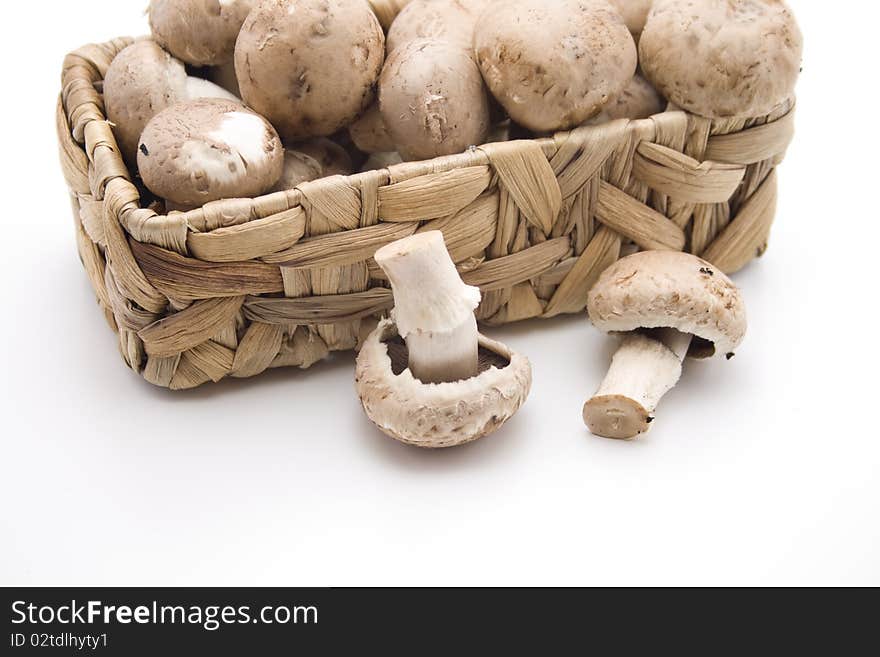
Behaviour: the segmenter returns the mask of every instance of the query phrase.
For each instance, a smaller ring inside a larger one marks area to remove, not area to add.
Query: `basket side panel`
[[[716,122],[673,110],[642,121],[620,121],[573,130],[547,139],[491,144],[456,155],[347,177],[335,176],[258,198],[218,201],[189,212],[164,214],[161,204],[145,205],[135,177],[126,170],[101,105],[100,84],[112,58],[129,40],[79,50],[66,59],[58,126],[62,167],[72,195],[80,256],[128,365],[156,385],[182,390],[227,377],[252,377],[272,367],[308,367],[335,351],[353,350],[394,302],[384,276],[371,257],[380,246],[419,231],[440,230],[465,281],[483,289],[477,318],[489,325],[584,311],[588,292],[601,272],[621,256],[640,249],[688,250],[707,258],[727,273],[736,271],[765,249],[775,207],[777,167],[793,134],[793,102],[757,119]]]

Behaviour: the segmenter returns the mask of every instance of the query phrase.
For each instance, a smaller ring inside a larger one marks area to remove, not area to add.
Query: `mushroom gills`
[[[688,351],[693,336],[670,328],[660,328],[647,333],[635,332],[625,334],[622,343],[613,357],[608,373],[596,393],[584,406],[583,418],[592,433],[608,438],[631,439],[647,431],[653,419],[653,413],[662,397],[675,386],[682,374],[682,363]]]

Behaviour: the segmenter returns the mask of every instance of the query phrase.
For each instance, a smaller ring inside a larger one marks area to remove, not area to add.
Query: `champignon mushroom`
[[[197,207],[207,202],[227,198],[256,196],[270,189],[281,176],[284,160],[282,144],[273,127],[262,117],[238,103],[216,99],[203,99],[176,104],[157,114],[143,132],[138,154],[138,166],[144,183],[150,191],[178,206]]]
[[[641,75],[636,74],[616,99],[607,105],[604,109],[594,120],[601,123],[607,121],[624,118],[634,120],[645,119],[664,111],[666,102],[653,86]]]
[[[780,0],[655,0],[639,44],[641,66],[645,75],[666,98],[688,111],[711,118],[763,116],[792,96],[800,69],[803,43],[802,36],[791,10]]]
[[[353,164],[350,154],[341,146],[328,138],[317,138],[294,146],[296,150],[314,159],[321,166],[322,176],[349,175],[353,172]]]
[[[154,38],[163,48],[182,61],[193,66],[218,66],[229,62],[233,59],[235,44],[242,25],[257,0],[151,0],[148,11],[150,27]]]
[[[384,169],[403,162],[403,158],[395,151],[371,154],[361,167],[360,171],[363,172]]]
[[[481,16],[476,25],[474,39],[476,57],[486,83],[495,97],[516,122],[534,131],[544,132],[574,128],[597,114],[623,90],[636,71],[637,53],[632,36],[617,11],[604,0],[558,0],[551,4],[543,0],[508,0],[495,4]]]
[[[395,147],[394,143],[381,115],[378,102],[374,102],[362,116],[349,126],[348,130],[351,139],[356,148],[365,153],[371,154],[394,151]]]
[[[291,190],[303,183],[321,178],[324,174],[321,164],[311,156],[298,150],[285,149],[283,171],[279,180],[270,190],[274,192]]]
[[[386,49],[389,55],[396,49],[417,39],[430,38],[457,44],[468,51],[472,50],[474,29],[477,20],[490,0],[413,0],[400,12],[391,25],[386,38]]]
[[[718,351],[730,358],[746,333],[746,311],[740,292],[728,277],[709,263],[693,255],[669,251],[648,251],[634,254],[620,260],[605,271],[588,295],[588,311],[592,323],[602,331],[623,333],[622,344],[613,357],[611,366],[597,393],[583,406],[584,421],[594,434],[610,438],[629,439],[647,431],[654,418],[653,413],[662,396],[676,384],[682,373],[682,362],[686,356],[707,357]]]
[[[367,415],[382,431],[403,442],[422,447],[447,447],[473,441],[496,430],[518,410],[527,397],[531,383],[531,367],[528,360],[502,345],[479,336],[474,311],[480,301],[480,291],[463,283],[446,248],[440,231],[428,231],[393,243],[379,250],[374,258],[390,279],[395,301],[392,319],[383,321],[365,342],[357,359],[356,388]]]
[[[619,12],[634,39],[638,42],[654,0],[609,0],[610,4]]]
[[[234,62],[230,61],[229,63],[214,67],[209,67],[206,69],[206,78],[224,89],[237,98],[242,97],[235,70]]]
[[[384,33],[368,3],[363,0],[337,0],[331,3],[326,0],[266,0],[259,2],[244,22],[235,50],[236,71],[243,98],[248,105],[271,121],[286,142],[295,142],[314,137],[328,136],[347,126],[370,105],[374,98],[374,88],[384,60]]]
[[[137,161],[138,141],[146,125],[157,113],[178,102],[205,97],[235,99],[230,93],[215,84],[199,78],[189,77],[183,64],[150,39],[138,41],[124,49],[114,58],[105,76],[103,90],[106,113],[123,154],[130,165]]]
[[[379,80],[379,101],[381,114],[398,152],[407,160],[422,160],[461,152],[469,147],[483,143],[491,126],[488,96],[479,69],[467,50],[451,42],[431,39],[417,39],[397,49],[390,54]]]

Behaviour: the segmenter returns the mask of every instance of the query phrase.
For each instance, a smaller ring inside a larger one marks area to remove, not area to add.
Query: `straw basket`
[[[105,44],[86,46],[65,58],[57,121],[62,167],[71,192],[79,253],[109,324],[118,334],[124,361],[152,384],[182,390],[227,377],[250,377],[276,366],[308,367],[333,352],[352,349],[394,301],[372,256],[380,246],[422,230],[441,229],[466,282],[483,289],[478,318],[488,325],[584,311],[588,291],[598,275],[628,248],[688,250],[733,273],[764,251],[775,211],[777,182],[775,173],[793,134],[793,103],[786,104],[771,115],[747,120],[713,121],[676,110],[639,121],[619,121],[557,134],[551,138],[490,144],[456,155],[347,177],[335,176],[259,198],[218,201],[189,212],[161,215],[143,203],[137,180],[124,164],[102,106],[102,79],[114,56],[132,40],[120,39]]]

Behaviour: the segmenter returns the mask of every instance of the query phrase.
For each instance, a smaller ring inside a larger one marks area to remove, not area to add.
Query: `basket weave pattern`
[[[793,104],[787,104],[769,116],[746,120],[715,121],[673,110],[642,121],[619,121],[558,134],[546,139],[489,144],[462,154],[344,177],[334,176],[258,198],[218,201],[191,212],[162,215],[142,206],[139,189],[123,161],[104,113],[100,87],[112,58],[132,40],[120,39],[104,44],[86,46],[65,58],[57,120],[62,167],[71,192],[80,257],[127,364],[155,385],[183,390],[226,377],[252,377],[271,367],[308,367],[333,352],[352,349],[394,300],[372,255],[380,246],[423,230],[440,229],[465,281],[482,289],[481,322],[495,324],[583,311],[591,284],[626,248],[689,250],[730,274],[764,251],[776,207],[776,170],[793,135]]]

